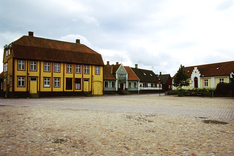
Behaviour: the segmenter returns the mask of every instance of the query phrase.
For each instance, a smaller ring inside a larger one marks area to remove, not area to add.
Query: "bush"
[[[216,88],[215,92],[216,94],[227,95],[229,94],[231,89],[231,85],[228,83],[219,83]]]

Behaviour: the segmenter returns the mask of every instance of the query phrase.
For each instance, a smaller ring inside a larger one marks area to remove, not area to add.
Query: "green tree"
[[[174,78],[174,84],[172,84],[176,87],[178,87],[179,93],[178,91],[178,96],[183,96],[183,91],[182,87],[184,86],[188,86],[189,84],[188,77],[189,79],[189,77],[185,71],[183,70],[184,66],[180,65],[180,67],[176,74]]]

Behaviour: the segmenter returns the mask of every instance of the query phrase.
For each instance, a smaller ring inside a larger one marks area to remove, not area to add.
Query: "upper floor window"
[[[44,71],[46,72],[50,72],[50,63],[46,62],[44,62]]]
[[[84,69],[84,74],[89,74],[89,66],[85,66]]]
[[[18,77],[17,84],[18,87],[25,87],[25,77]]]
[[[76,65],[76,73],[81,73],[81,65]]]
[[[220,80],[220,83],[224,83],[224,79],[222,77]]]
[[[25,70],[25,61],[19,60],[18,61],[18,70]]]
[[[205,79],[204,82],[204,86],[207,87],[208,85],[208,79]]]
[[[100,75],[100,67],[97,67],[96,65],[95,69],[95,73],[96,75]]]
[[[60,72],[60,63],[55,63],[54,66],[54,72]]]
[[[36,71],[37,69],[37,62],[35,61],[30,61],[30,71]]]
[[[67,73],[72,73],[72,65],[71,64],[67,64]]]
[[[8,63],[6,63],[5,62],[3,71],[6,72],[7,72],[8,68]]]

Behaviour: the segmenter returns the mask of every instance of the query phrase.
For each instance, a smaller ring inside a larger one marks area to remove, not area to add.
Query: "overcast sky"
[[[105,65],[108,60],[112,65],[116,62],[120,62],[124,65],[134,67],[137,63],[139,68],[148,69],[152,70],[157,74],[160,72],[174,75],[177,71],[180,65],[189,66],[204,64],[230,61],[234,61],[234,0],[155,0],[119,0],[115,1],[107,0],[41,0],[37,1],[29,0],[0,0],[0,51],[3,53],[3,48],[5,44],[9,44],[24,35],[28,35],[28,31],[34,31],[34,36],[45,38],[73,42],[77,39],[80,39],[82,44],[85,44],[102,55]],[[3,66],[0,62],[0,72],[3,72]],[[2,63],[3,54],[1,54],[0,59]]]

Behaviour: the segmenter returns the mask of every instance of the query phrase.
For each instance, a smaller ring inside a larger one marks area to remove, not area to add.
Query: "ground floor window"
[[[115,88],[115,81],[112,81],[112,88]]]
[[[148,87],[148,83],[146,82],[144,82],[143,85],[143,87]]]
[[[132,83],[130,81],[129,83],[128,86],[129,84],[128,88],[132,88]]]
[[[17,83],[18,87],[25,87],[25,77],[18,77],[18,81],[17,79],[18,82]]]
[[[220,80],[220,83],[224,83],[224,79],[222,77]]]
[[[60,87],[60,78],[54,78],[54,87]]]
[[[72,78],[66,78],[66,90],[72,90]]]
[[[76,90],[80,90],[81,88],[81,79],[75,79],[75,88]]]
[[[208,87],[208,79],[205,79],[204,82],[204,86],[207,87]]]
[[[50,78],[44,78],[44,87],[50,87]]]
[[[134,88],[137,88],[137,84],[138,83],[134,82]]]
[[[105,81],[104,83],[104,87],[107,88],[108,88],[108,81]]]

